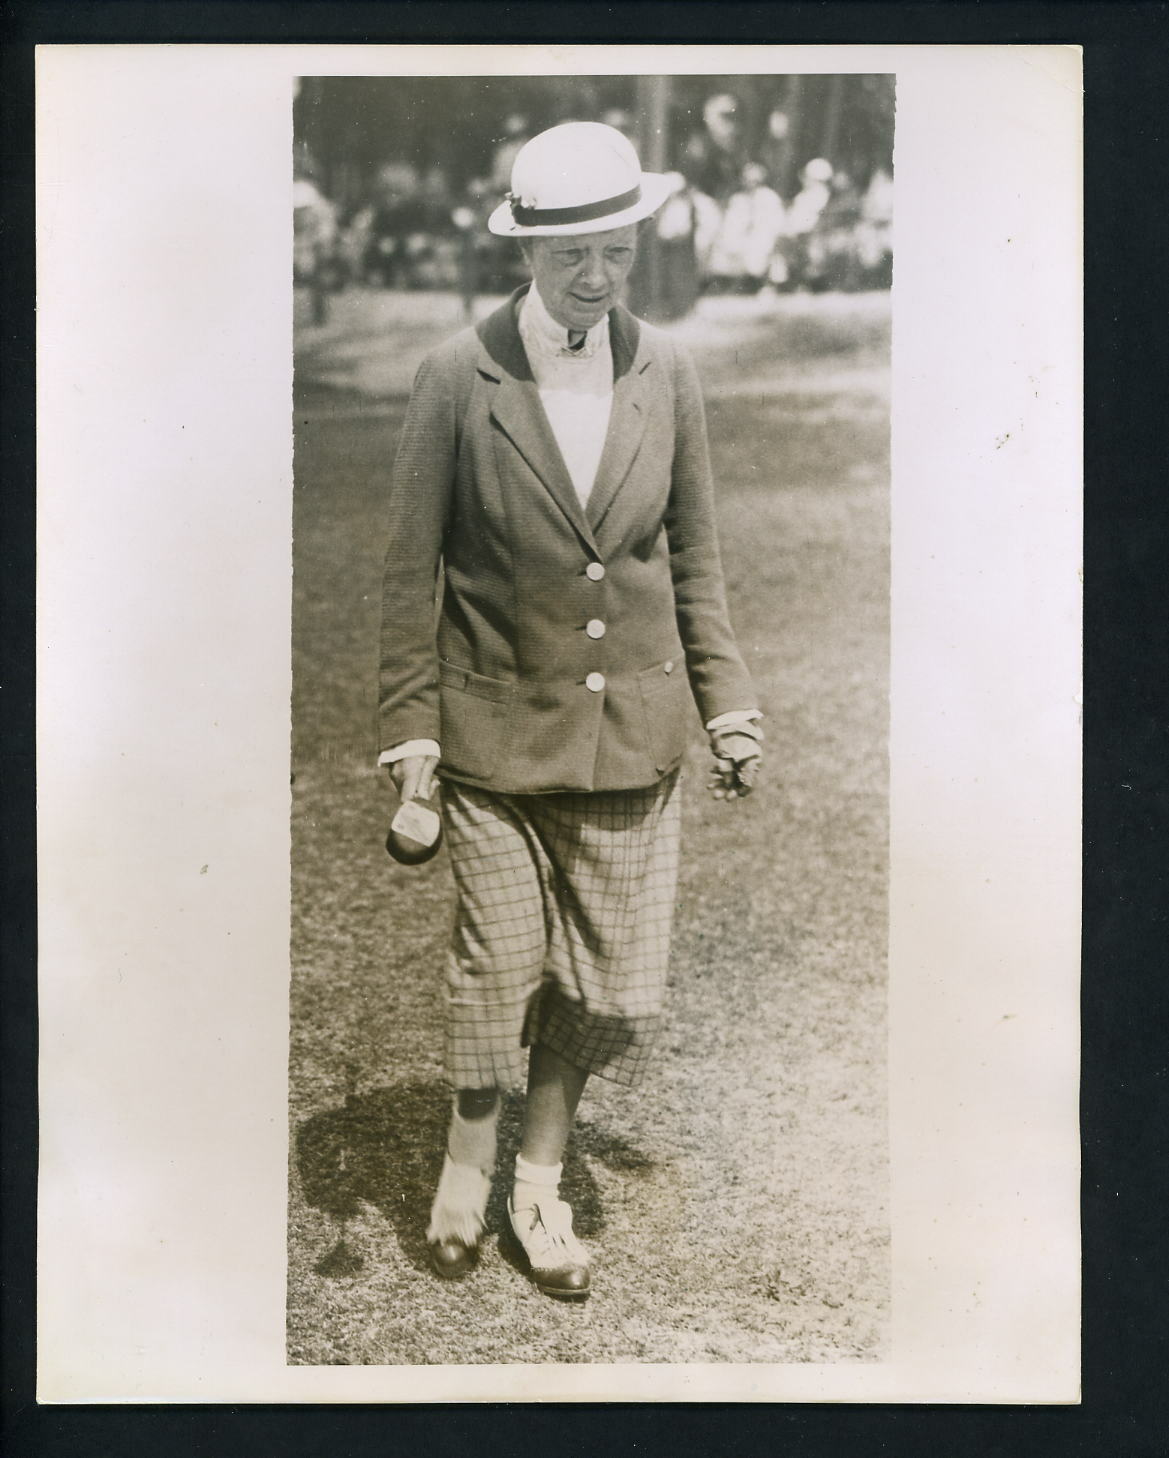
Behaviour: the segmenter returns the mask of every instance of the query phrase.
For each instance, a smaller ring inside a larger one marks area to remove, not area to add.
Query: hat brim
[[[572,236],[609,231],[638,222],[654,213],[666,200],[672,190],[671,180],[665,175],[654,173],[642,173],[640,178],[641,196],[637,203],[618,212],[587,221],[549,225],[522,225],[515,221],[510,202],[505,201],[495,208],[488,219],[487,228],[494,235],[507,237]]]

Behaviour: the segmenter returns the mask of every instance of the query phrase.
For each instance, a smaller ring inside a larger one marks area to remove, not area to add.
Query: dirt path
[[[295,505],[293,935],[289,1360],[300,1363],[805,1361],[872,1360],[882,1355],[888,1315],[885,1092],[886,754],[888,622],[888,303],[881,297],[717,301],[682,326],[706,384],[732,614],[768,713],[769,781],[752,801],[729,810],[701,795],[704,753],[695,723],[669,1012],[653,1076],[635,1096],[591,1082],[566,1164],[566,1189],[597,1260],[594,1297],[578,1309],[538,1296],[491,1237],[475,1278],[448,1288],[430,1275],[422,1236],[445,1129],[438,982],[451,909],[445,858],[412,872],[391,864],[381,847],[391,798],[372,767],[380,499],[401,413],[401,385],[428,344],[455,326],[438,305],[425,328],[415,295],[413,327],[383,328],[354,302],[350,324],[334,315],[335,338],[308,342],[299,379]],[[509,1163],[519,1129],[515,1098],[505,1106],[500,1168]],[[493,1231],[502,1229],[501,1187],[489,1212]],[[343,380],[332,376],[341,349],[349,362]]]

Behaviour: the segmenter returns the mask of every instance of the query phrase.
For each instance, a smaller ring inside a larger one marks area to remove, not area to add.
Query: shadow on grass
[[[296,1168],[305,1201],[337,1225],[337,1241],[315,1266],[316,1273],[328,1277],[353,1276],[363,1265],[346,1241],[346,1227],[364,1205],[374,1206],[393,1228],[404,1255],[416,1270],[430,1270],[425,1236],[431,1202],[440,1170],[450,1107],[450,1091],[444,1083],[437,1080],[410,1082],[349,1095],[342,1107],[316,1114],[301,1124],[296,1135]],[[651,1159],[621,1137],[580,1120],[566,1153],[561,1191],[573,1208],[575,1231],[584,1238],[598,1235],[605,1227],[603,1202],[584,1154],[611,1168],[633,1174],[653,1168]],[[505,1176],[520,1140],[523,1095],[509,1091],[504,1097],[499,1129],[499,1161],[486,1216],[488,1232],[508,1231],[506,1203],[510,1182]],[[515,1254],[505,1239],[500,1251],[514,1263]]]

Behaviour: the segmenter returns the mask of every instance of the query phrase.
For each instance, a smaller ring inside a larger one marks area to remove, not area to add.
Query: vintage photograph
[[[120,45],[43,46],[37,54],[37,1399],[40,1404],[1076,1403],[1080,1389],[1080,1020],[1082,452],[1082,58],[1076,46]]]
[[[291,1012],[287,1363],[312,1366],[539,1363],[875,1363],[889,1357],[891,1284],[887,1056],[890,403],[894,76],[851,74],[299,77],[293,102],[294,394]]]

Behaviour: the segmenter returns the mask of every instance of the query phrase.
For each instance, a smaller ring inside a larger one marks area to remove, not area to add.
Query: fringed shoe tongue
[[[558,1270],[570,1266],[588,1266],[588,1254],[573,1232],[571,1207],[557,1198],[549,1198],[531,1206],[511,1209],[513,1227],[535,1271]]]
[[[428,1243],[457,1240],[469,1247],[476,1245],[484,1228],[484,1217],[490,1189],[490,1179],[479,1168],[455,1163],[446,1155],[432,1208],[427,1236]]]

